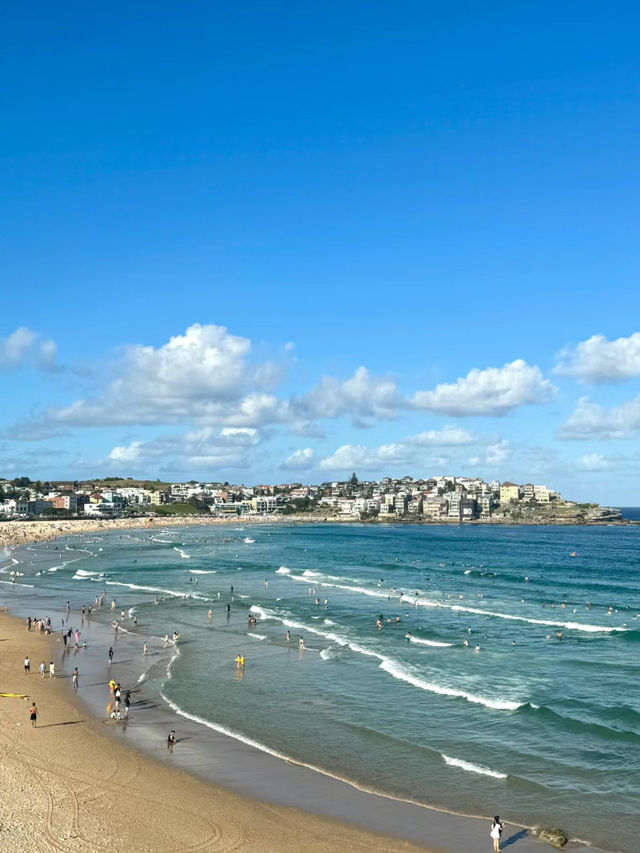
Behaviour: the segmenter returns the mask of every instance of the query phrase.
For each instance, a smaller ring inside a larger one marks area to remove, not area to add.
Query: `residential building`
[[[518,500],[520,496],[520,485],[506,481],[500,487],[500,503],[503,504],[507,503],[512,500]]]

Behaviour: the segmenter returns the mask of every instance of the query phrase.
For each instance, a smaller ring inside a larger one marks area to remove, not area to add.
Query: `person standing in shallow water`
[[[493,847],[494,853],[498,853],[500,849],[500,840],[502,832],[504,828],[504,822],[500,820],[499,816],[496,815],[492,823],[490,834],[493,841]]]

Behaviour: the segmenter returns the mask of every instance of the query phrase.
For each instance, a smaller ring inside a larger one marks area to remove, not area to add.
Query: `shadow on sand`
[[[529,836],[529,829],[523,829],[512,835],[506,840],[501,842],[500,846],[500,850],[503,850],[515,844],[519,841]]]

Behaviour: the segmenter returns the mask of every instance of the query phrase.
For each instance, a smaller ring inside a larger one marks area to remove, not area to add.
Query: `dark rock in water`
[[[568,842],[569,838],[563,831],[557,828],[544,828],[537,831],[539,839],[546,842],[557,849],[562,849]]]

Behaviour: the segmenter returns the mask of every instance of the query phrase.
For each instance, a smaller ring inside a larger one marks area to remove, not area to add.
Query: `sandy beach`
[[[196,515],[198,516],[140,517],[109,519],[81,519],[55,520],[9,521],[0,523],[0,547],[16,547],[35,542],[50,541],[58,537],[70,535],[86,535],[92,533],[119,530],[211,525],[213,526],[235,524],[261,524],[288,523],[305,519],[297,516],[255,516],[224,518]]]
[[[360,831],[310,814],[246,799],[155,761],[101,733],[103,723],[91,720],[71,693],[69,672],[52,680],[39,676],[39,660],[59,660],[58,639],[27,632],[22,622],[3,612],[0,616],[0,681],[3,693],[24,693],[28,698],[0,697],[0,783],[3,793],[0,811],[0,851],[77,851],[132,850],[159,853],[163,851],[257,851],[287,853],[345,850],[358,851],[383,850],[393,853],[413,853],[426,848]],[[36,729],[31,727],[28,711],[32,700],[37,703],[39,714]],[[25,654],[31,659],[31,675],[25,675],[23,665]]]

